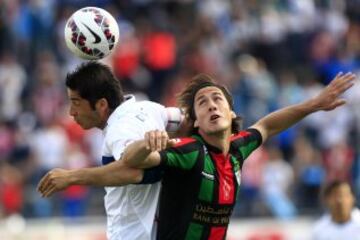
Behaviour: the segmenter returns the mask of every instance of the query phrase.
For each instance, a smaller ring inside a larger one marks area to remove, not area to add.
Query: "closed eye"
[[[80,106],[80,101],[78,100],[71,100],[72,105],[76,106]]]

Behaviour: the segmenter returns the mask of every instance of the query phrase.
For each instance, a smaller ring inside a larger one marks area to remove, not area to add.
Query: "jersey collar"
[[[191,136],[196,139],[202,143],[206,148],[206,149],[210,152],[214,153],[219,154],[223,152],[218,148],[206,142],[200,135],[196,134]]]

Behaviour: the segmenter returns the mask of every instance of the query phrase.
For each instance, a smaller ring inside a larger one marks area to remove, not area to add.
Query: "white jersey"
[[[331,216],[328,214],[325,215],[317,221],[313,230],[313,236],[312,240],[345,240],[349,239],[354,240],[360,240],[360,209],[353,209],[351,214],[351,218],[348,222],[341,224],[336,223],[332,221]]]
[[[111,240],[145,240],[154,239],[156,228],[154,223],[154,219],[157,208],[160,186],[160,182],[153,184],[133,185],[129,185],[121,187],[105,187],[106,193],[104,200],[107,217],[107,237]],[[109,117],[106,128],[104,130],[104,142],[102,152],[103,164],[109,163],[115,160],[119,160],[126,146],[136,140],[143,139],[146,132],[152,130],[165,130],[167,124],[170,119],[165,107],[159,104],[153,102],[147,101],[136,102],[134,96],[127,96],[127,100],[120,105]]]

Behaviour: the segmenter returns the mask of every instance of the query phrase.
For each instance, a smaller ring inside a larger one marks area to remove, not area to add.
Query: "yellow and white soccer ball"
[[[77,56],[83,59],[90,60],[98,60],[110,54],[114,49],[119,39],[119,30],[117,22],[111,14],[103,9],[95,7],[86,7],[78,10],[69,18],[65,26],[65,41],[68,48]]]

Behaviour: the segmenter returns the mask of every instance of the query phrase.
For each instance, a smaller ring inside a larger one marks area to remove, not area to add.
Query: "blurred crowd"
[[[360,0],[111,0],[0,0],[0,218],[16,213],[29,217],[65,216],[69,217],[103,214],[102,198],[104,194],[102,189],[74,186],[48,199],[41,198],[35,187],[44,173],[53,168],[77,168],[99,165],[102,136],[99,130],[84,131],[69,117],[64,80],[67,72],[75,68],[81,61],[69,52],[65,45],[63,29],[67,19],[75,10],[85,6],[95,6],[105,8],[117,19],[120,29],[120,41],[112,55],[102,61],[110,65],[126,91],[136,95],[138,99],[150,99],[168,106],[174,106],[176,93],[197,73],[204,72],[213,76],[230,89],[234,97],[236,112],[244,118],[244,127],[248,127],[264,115],[279,108],[302,101],[316,94],[336,76],[337,72],[351,71],[360,75]],[[234,216],[241,217],[272,216],[282,219],[303,215],[314,215],[321,212],[320,195],[323,184],[334,179],[344,179],[351,182],[358,197],[360,197],[360,84],[358,83],[344,96],[348,101],[347,105],[331,112],[319,112],[308,117],[299,124],[274,138],[250,156],[244,165],[240,192]]]

